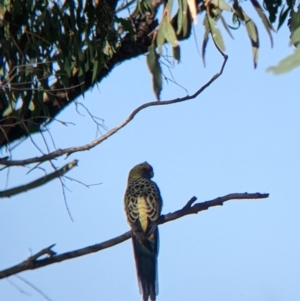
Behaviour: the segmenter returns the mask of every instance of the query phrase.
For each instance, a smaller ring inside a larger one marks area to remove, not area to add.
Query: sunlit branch
[[[31,256],[24,261],[10,268],[0,271],[0,279],[5,278],[23,271],[35,269],[66,260],[75,258],[102,250],[116,245],[127,240],[131,237],[131,230],[121,235],[101,243],[57,255],[52,249],[54,245],[48,247]],[[183,208],[172,213],[162,215],[157,224],[163,224],[190,214],[195,214],[201,211],[209,209],[211,207],[218,206],[222,206],[224,202],[235,199],[259,199],[268,198],[269,194],[253,193],[234,193],[208,201],[194,204],[197,199],[196,197],[192,197],[183,207]],[[40,259],[39,258],[46,255],[48,257]]]

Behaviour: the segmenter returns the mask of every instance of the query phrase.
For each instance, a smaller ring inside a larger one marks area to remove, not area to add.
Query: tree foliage
[[[205,61],[206,46],[210,37],[220,51],[225,52],[225,44],[217,25],[222,24],[228,32],[235,26],[244,25],[252,47],[254,67],[257,63],[259,44],[259,32],[258,27],[246,12],[238,0],[228,3],[223,0],[181,0],[164,2],[160,0],[124,1],[106,0],[102,1],[92,0],[83,1],[65,0],[61,4],[57,1],[5,0],[0,3],[0,56],[1,78],[0,103],[0,147],[6,146],[18,139],[42,130],[45,125],[54,120],[58,113],[79,96],[99,82],[117,65],[127,60],[147,53],[147,62],[153,78],[153,90],[158,99],[163,86],[160,62],[160,57],[164,55],[162,46],[167,42],[172,46],[174,59],[180,62],[180,45],[179,41],[190,37],[193,22],[197,23],[197,15],[202,14],[204,30],[202,49],[203,60]],[[256,0],[250,0],[269,35],[272,43],[272,23],[278,22],[279,29],[289,16],[289,26],[292,33],[299,27],[299,13],[293,9],[293,1],[266,0],[261,4]],[[227,24],[223,16],[223,10],[232,14],[232,26]],[[298,64],[298,50],[296,60],[291,66]],[[293,44],[298,45],[297,41]]]

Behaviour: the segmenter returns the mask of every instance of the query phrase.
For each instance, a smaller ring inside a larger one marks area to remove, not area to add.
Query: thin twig
[[[66,260],[75,258],[102,250],[116,245],[125,241],[131,237],[131,230],[121,235],[101,243],[57,255],[54,255],[44,259],[39,259],[35,258],[42,252],[38,252],[37,254],[30,257],[21,263],[0,272],[0,279],[5,278],[23,271],[35,269]],[[191,206],[196,197],[191,198],[183,208],[172,213],[162,215],[158,221],[158,224],[163,224],[169,222],[187,215],[194,214],[214,206],[222,206],[224,202],[235,199],[259,199],[268,198],[270,194],[264,193],[265,194],[257,193],[234,193],[201,203],[197,203]],[[51,246],[45,249],[51,249]]]
[[[9,161],[5,160],[0,160],[0,165],[13,166],[18,166],[23,165],[40,162],[44,162],[58,157],[64,155],[68,156],[67,157],[73,153],[83,151],[89,150],[98,145],[113,135],[132,121],[137,114],[141,111],[149,107],[156,106],[160,106],[173,104],[182,102],[193,99],[195,98],[214,82],[217,78],[221,76],[225,67],[228,57],[227,55],[223,54],[224,60],[221,67],[219,72],[216,74],[205,84],[194,93],[192,95],[188,95],[184,97],[169,100],[161,101],[154,101],[146,103],[138,107],[120,124],[102,136],[85,145],[77,147],[72,147],[63,149],[59,149],[48,154],[38,157],[33,157],[28,159],[20,160],[13,160]]]
[[[45,299],[49,301],[52,301],[48,296],[37,287],[27,280],[20,276],[16,275],[17,278],[25,283],[34,290],[38,293]]]
[[[66,192],[65,194],[65,189],[67,189],[67,188],[63,182],[62,179],[62,177],[59,177],[59,182],[60,180],[62,190],[63,196],[65,207],[67,211],[69,217],[72,222],[74,222],[74,220],[71,214],[69,207],[67,203]]]
[[[11,285],[15,288],[21,293],[28,296],[32,296],[27,292],[25,291],[16,284],[9,278],[5,279],[8,281],[10,285]]]
[[[44,176],[27,184],[19,186],[9,189],[2,191],[0,191],[0,198],[10,197],[17,194],[33,189],[61,176],[66,173],[74,167],[77,166],[77,160],[73,160],[73,161],[67,164],[54,172]]]
[[[102,182],[98,183],[90,184],[86,184],[76,179],[72,178],[68,176],[66,176],[64,175],[63,177],[68,180],[71,181],[77,182],[77,183],[82,185],[87,188],[89,188],[93,186],[97,186],[102,184]]]

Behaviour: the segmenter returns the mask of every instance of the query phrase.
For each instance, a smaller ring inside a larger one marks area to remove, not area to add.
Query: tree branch
[[[53,245],[40,251],[26,260],[10,268],[0,271],[0,279],[5,278],[23,271],[36,269],[45,266],[55,263],[93,253],[116,245],[123,242],[131,237],[131,230],[125,233],[112,239],[94,245],[57,255],[52,249]],[[192,197],[183,208],[172,213],[167,214],[160,217],[158,224],[163,224],[190,214],[195,214],[199,212],[215,206],[222,206],[224,202],[234,199],[259,199],[268,198],[269,194],[253,193],[234,193],[208,201],[192,205],[197,199],[196,197]],[[44,255],[48,255],[49,257],[41,259],[37,259]]]
[[[77,166],[78,161],[77,160],[73,160],[73,161],[65,165],[61,168],[52,173],[51,173],[31,182],[24,185],[18,186],[7,190],[1,191],[0,192],[0,198],[10,197],[17,194],[36,188],[39,186],[43,185],[48,182],[63,175],[73,168],[73,167]]]
[[[113,135],[132,121],[137,114],[144,109],[149,107],[156,106],[168,105],[182,102],[193,99],[195,98],[214,82],[217,78],[221,76],[225,67],[226,63],[228,59],[228,56],[222,53],[224,60],[218,73],[217,73],[205,84],[199,88],[196,92],[191,95],[188,95],[184,97],[169,100],[161,101],[154,101],[146,103],[138,107],[120,124],[102,136],[85,145],[77,147],[72,147],[63,149],[59,149],[48,154],[37,157],[21,160],[12,160],[0,159],[0,164],[7,166],[20,166],[33,163],[42,162],[48,161],[63,155],[67,155],[68,156],[76,152],[89,150],[98,145]]]

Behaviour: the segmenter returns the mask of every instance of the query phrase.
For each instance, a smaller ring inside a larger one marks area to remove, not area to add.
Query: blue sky
[[[22,261],[34,253],[54,243],[56,252],[60,253],[95,244],[119,235],[128,230],[123,209],[123,197],[129,170],[136,164],[147,161],[154,167],[154,179],[160,187],[164,201],[163,214],[180,209],[194,194],[202,202],[234,192],[270,193],[269,199],[228,201],[223,207],[218,207],[162,225],[160,229],[159,281],[160,292],[157,300],[223,301],[261,301],[300,300],[299,276],[300,272],[299,201],[300,159],[300,98],[297,92],[299,69],[281,76],[275,76],[264,71],[294,50],[288,46],[289,34],[285,26],[274,37],[275,48],[271,49],[267,34],[258,19],[254,18],[258,24],[261,41],[260,55],[257,70],[253,69],[250,44],[243,28],[233,32],[234,42],[223,32],[229,59],[223,75],[196,99],[170,106],[152,107],[142,111],[122,130],[92,150],[56,160],[55,165],[59,167],[75,158],[80,164],[67,175],[86,184],[102,183],[88,188],[67,180],[67,201],[74,223],[69,218],[64,202],[60,182],[56,180],[42,187],[0,202],[0,269],[4,269]],[[19,274],[40,289],[53,301],[68,300],[78,301],[85,300],[141,300],[136,279],[131,243],[127,241],[112,248],[90,255]],[[100,84],[80,99],[95,115],[104,119],[109,130],[121,122],[138,106],[154,99],[145,57],[141,56],[119,66]],[[177,82],[191,94],[206,82],[219,70],[222,59],[210,41],[207,51],[207,68],[203,67],[201,56],[197,53],[196,44],[202,41],[202,15],[195,29],[197,38],[182,43],[182,62],[174,67],[172,73]],[[82,145],[95,138],[97,128],[82,108],[83,117],[76,112],[75,105],[71,104],[57,119],[75,123],[67,127],[55,121],[50,128],[57,148]],[[16,277],[11,277],[0,281],[0,296],[3,301],[45,300],[40,294]],[[8,188],[43,176],[43,170],[36,169],[27,175],[28,168],[19,167],[9,170]],[[40,154],[28,139],[14,150],[14,159],[20,159]],[[171,83],[165,82],[161,100],[186,96],[185,90]],[[1,189],[5,188],[7,172],[1,171]],[[46,151],[42,139],[37,134],[33,140]],[[256,15],[246,2],[250,16]],[[51,172],[51,168],[47,165],[44,170]]]

